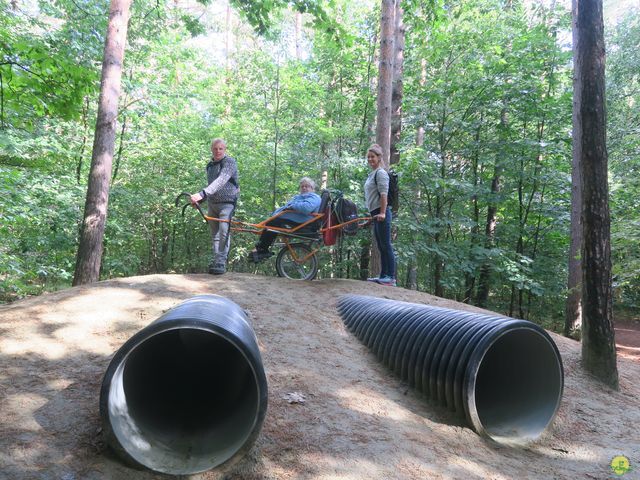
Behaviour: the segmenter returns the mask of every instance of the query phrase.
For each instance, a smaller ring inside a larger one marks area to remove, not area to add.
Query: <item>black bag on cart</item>
[[[340,197],[335,201],[333,210],[339,223],[342,224],[358,218],[358,210],[355,203],[343,197]],[[358,230],[358,222],[352,222],[341,228],[342,233],[351,236],[356,234]]]

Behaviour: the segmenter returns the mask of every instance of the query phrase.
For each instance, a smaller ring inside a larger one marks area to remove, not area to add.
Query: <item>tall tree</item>
[[[302,43],[302,13],[296,10],[295,15],[295,44],[296,60],[302,60],[302,54],[303,50]]]
[[[638,226],[638,216],[640,201],[640,146],[638,106],[640,102],[640,56],[636,54],[640,46],[640,13],[636,10],[635,14],[627,16],[617,27],[605,41],[608,47],[607,64],[607,143],[611,192],[610,205],[612,221],[612,262],[613,274],[616,279],[616,306],[620,307],[640,304],[640,233]]]
[[[229,63],[231,55],[231,51],[233,38],[232,27],[232,16],[231,5],[228,3],[226,7],[225,35],[225,60],[226,68],[229,69]]]
[[[571,173],[572,188],[571,195],[570,240],[568,266],[567,296],[565,302],[565,312],[564,335],[569,336],[577,334],[581,326],[582,317],[581,306],[581,283],[582,271],[580,259],[580,255],[582,240],[582,233],[581,214],[582,200],[580,170],[581,152],[581,145],[577,138],[574,134],[573,139],[572,168]],[[579,110],[576,103],[578,97],[574,94],[573,103],[573,123],[575,132],[577,127]]]
[[[567,282],[567,297],[565,301],[564,316],[564,335],[568,337],[579,334],[582,323],[582,283],[582,265],[580,261],[580,250],[582,243],[582,224],[579,219],[582,208],[582,177],[580,173],[580,157],[581,153],[580,144],[576,142],[575,135],[573,141],[573,153],[571,163],[571,223],[569,241],[569,256],[567,264],[568,275]],[[576,102],[578,97],[574,94],[573,101],[573,127],[575,133],[579,119]],[[576,88],[575,83],[578,78],[574,76],[574,92]]]
[[[390,143],[391,127],[394,60],[395,14],[395,0],[381,0],[380,30],[380,44],[377,95],[376,130],[376,142],[381,146],[383,154],[382,166],[386,171],[389,167],[390,155]],[[377,272],[380,268],[380,254],[376,242],[372,242],[370,262],[370,271]]]
[[[485,249],[490,250],[495,247],[495,234],[497,223],[498,199],[501,189],[501,185],[503,170],[502,159],[496,158],[491,186],[491,198],[487,210],[487,214],[485,228]],[[476,305],[480,307],[486,307],[489,295],[490,287],[490,279],[492,268],[492,262],[488,258],[481,266],[479,275]],[[504,142],[505,136],[503,132],[507,131],[508,124],[506,103],[503,102],[500,117],[500,127],[499,131]]]
[[[491,251],[495,246],[495,234],[497,223],[498,200],[501,188],[503,169],[502,159],[497,156],[494,167],[494,172],[491,184],[491,199],[487,208],[487,217],[485,227],[485,248]],[[480,269],[478,281],[478,285],[476,305],[482,307],[486,307],[490,291],[492,264],[490,260],[485,260]],[[499,131],[502,143],[506,141],[506,134],[508,126],[509,99],[506,97],[502,99],[502,105],[500,117]],[[504,3],[504,11],[510,11],[514,8],[510,0]]]
[[[405,39],[405,27],[403,21],[403,10],[401,4],[401,0],[397,0],[395,9],[394,56],[392,87],[392,98],[390,128],[390,164],[395,164],[399,162],[400,156],[398,147],[400,140],[402,121],[403,74]]]
[[[605,57],[602,0],[572,0],[573,26],[574,80],[574,107],[576,111],[573,128],[574,148],[578,148],[581,174],[582,202],[582,317],[583,321],[582,350],[582,361],[586,370],[613,388],[618,388],[618,378],[612,312],[611,260],[610,247],[610,222],[608,201],[605,98]]]
[[[99,277],[103,247],[103,239],[108,207],[109,189],[115,142],[115,133],[121,84],[122,68],[131,0],[111,0],[104,50],[101,84],[91,164],[80,241],[77,254],[73,285],[78,285],[97,281]]]
[[[390,139],[392,106],[392,91],[394,64],[395,8],[395,0],[381,0],[381,12],[380,29],[381,33],[380,42],[377,106],[376,135],[376,141],[382,147],[383,155],[383,166],[386,170],[389,165]]]
[[[582,273],[580,255],[582,234],[581,213],[582,201],[580,171],[580,156],[581,146],[574,135],[573,142],[572,171],[571,177],[572,181],[571,206],[570,243],[568,261],[568,271],[567,294],[565,305],[565,313],[564,336],[570,336],[576,333],[581,327],[581,281]],[[579,111],[574,104],[574,125],[577,124],[576,116]],[[577,97],[573,97],[575,102]]]

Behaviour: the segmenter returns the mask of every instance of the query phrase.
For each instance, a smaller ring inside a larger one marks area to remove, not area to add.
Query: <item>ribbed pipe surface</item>
[[[200,295],[183,302],[134,335],[116,352],[104,376],[100,398],[100,408],[104,433],[107,441],[116,452],[127,461],[163,473],[181,475],[203,472],[240,457],[249,450],[260,431],[267,408],[267,382],[254,332],[243,310],[231,300],[215,295]]]
[[[504,444],[525,444],[538,438],[552,421],[560,405],[564,384],[562,360],[554,342],[544,329],[528,321],[454,310],[365,296],[345,295],[338,300],[338,310],[347,328],[369,348],[381,362],[426,396],[464,416],[477,433]]]

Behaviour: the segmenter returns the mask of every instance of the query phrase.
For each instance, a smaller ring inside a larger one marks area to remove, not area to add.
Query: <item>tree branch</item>
[[[133,99],[124,105],[120,108],[119,113],[125,112],[128,108],[136,103],[146,100],[146,97],[142,97],[134,99]]]
[[[2,73],[0,70],[0,128],[4,129],[4,96],[4,86]]]
[[[152,8],[143,16],[143,20],[144,20],[155,10],[159,9],[159,6],[160,0],[157,0],[156,2],[156,6]]]
[[[123,118],[122,129],[121,129],[119,146],[116,159],[114,172],[111,181],[114,182],[117,176],[119,169],[121,159],[123,150],[124,141],[124,137],[126,129],[127,123],[127,118],[125,115]]]
[[[104,16],[104,14],[95,14],[88,12],[77,3],[76,0],[71,0],[71,1],[75,6],[75,7],[83,13],[85,14],[85,18],[89,16],[94,17],[98,17],[103,18]]]

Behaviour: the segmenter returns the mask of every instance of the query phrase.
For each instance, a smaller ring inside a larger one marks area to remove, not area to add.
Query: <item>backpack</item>
[[[397,214],[399,207],[399,183],[398,174],[393,170],[388,170],[389,182],[389,187],[387,196],[388,204],[394,215]],[[374,178],[377,187],[377,172]]]
[[[333,210],[335,213],[338,223],[342,224],[354,219],[358,218],[358,210],[355,203],[343,197],[339,197],[334,203]],[[358,230],[358,226],[357,222],[353,222],[347,225],[346,225],[340,229],[345,235],[351,236],[356,234]]]

